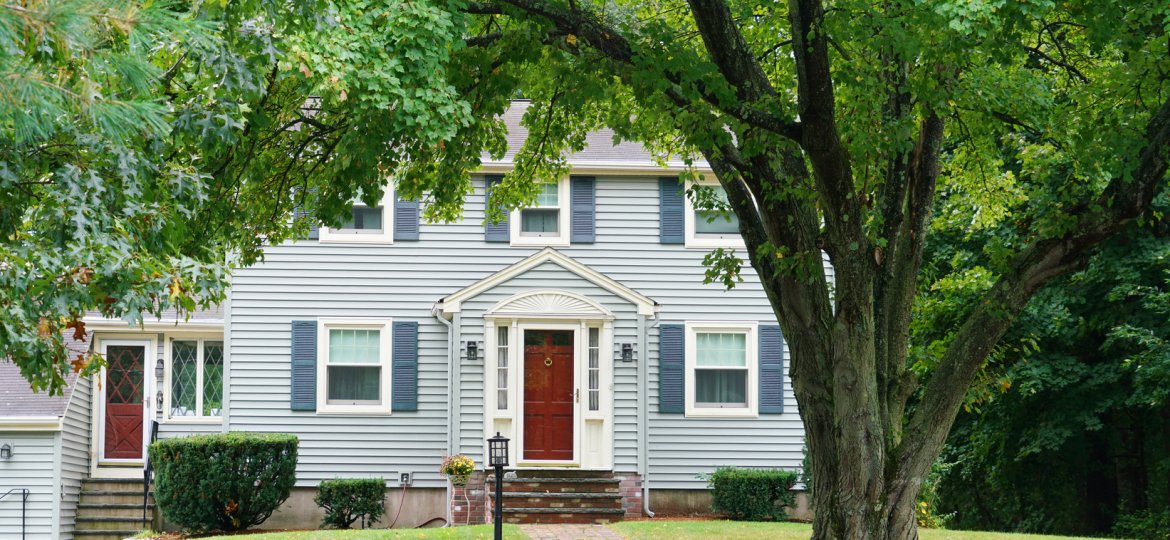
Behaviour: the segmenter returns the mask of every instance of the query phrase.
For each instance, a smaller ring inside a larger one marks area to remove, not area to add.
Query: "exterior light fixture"
[[[631,362],[634,360],[633,345],[630,343],[623,343],[621,346],[621,357],[622,361],[627,362]]]
[[[489,449],[489,464],[495,468],[495,488],[494,529],[494,540],[502,540],[502,517],[503,495],[503,468],[508,465],[509,439],[498,432],[495,436],[488,439]]]
[[[13,453],[13,449],[11,445],[6,443],[0,446],[0,460],[8,460],[12,458]]]
[[[156,364],[155,374],[157,379],[161,379],[164,377],[165,369],[164,358],[159,358]]]
[[[466,356],[468,361],[473,362],[478,361],[478,343],[475,341],[467,341],[466,344]]]

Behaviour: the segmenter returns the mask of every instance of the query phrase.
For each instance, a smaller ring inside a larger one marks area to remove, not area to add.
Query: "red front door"
[[[142,345],[111,345],[106,346],[105,408],[103,457],[107,459],[143,459],[144,387],[144,359],[146,347]]]
[[[573,332],[569,330],[560,331],[544,330],[526,330],[524,334],[524,438],[523,459],[530,460],[570,461],[573,457],[574,423],[574,376]]]

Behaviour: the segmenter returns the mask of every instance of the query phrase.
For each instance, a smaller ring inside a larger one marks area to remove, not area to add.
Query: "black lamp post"
[[[503,471],[508,462],[508,446],[509,440],[498,432],[495,436],[488,439],[489,447],[489,464],[495,468],[495,498],[494,521],[494,540],[502,540],[502,508],[503,504],[502,495]]]

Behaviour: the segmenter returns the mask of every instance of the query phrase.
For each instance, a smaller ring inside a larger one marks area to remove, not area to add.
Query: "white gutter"
[[[205,331],[223,331],[225,327],[224,321],[219,320],[177,321],[156,321],[144,322],[138,325],[132,325],[122,320],[98,319],[88,319],[82,319],[88,331],[147,332]]]
[[[447,354],[448,366],[448,401],[447,405],[448,411],[447,450],[448,455],[454,454],[454,428],[455,424],[454,391],[454,379],[452,375],[454,370],[454,362],[456,361],[453,325],[443,315],[437,304],[432,310],[432,315],[447,328],[448,335]],[[447,482],[446,491],[445,527],[451,527],[453,518],[451,504],[453,495],[451,482]]]
[[[0,430],[7,431],[44,431],[49,432],[62,430],[63,424],[63,417],[53,416],[13,416],[9,417],[0,417]]]
[[[662,165],[652,162],[593,161],[575,161],[570,159],[567,163],[573,174],[620,174],[626,176],[662,176],[694,169],[698,173],[713,174],[712,168],[705,164],[697,164],[690,167],[680,161],[672,161]],[[472,173],[509,173],[516,167],[512,161],[496,161],[486,160]]]

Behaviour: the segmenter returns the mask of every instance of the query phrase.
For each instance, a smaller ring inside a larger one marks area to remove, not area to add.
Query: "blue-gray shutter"
[[[392,326],[392,375],[391,408],[393,412],[410,411],[418,411],[418,322],[412,321],[395,321]]]
[[[784,412],[783,385],[783,339],[781,330],[778,325],[760,325],[759,330],[759,414],[780,414]]]
[[[661,324],[660,331],[659,350],[660,354],[659,363],[659,413],[684,413],[685,409],[684,374],[685,358],[684,347],[684,326],[680,324]]]
[[[509,226],[507,214],[499,223],[493,223],[489,222],[485,223],[485,242],[510,242]],[[490,175],[486,177],[485,202],[485,213],[491,202],[491,193],[493,186],[503,180],[503,176],[499,175]]]
[[[393,239],[396,241],[405,240],[419,240],[420,219],[419,210],[419,202],[416,200],[401,200],[396,193],[395,198]]]
[[[685,193],[682,185],[677,177],[665,177],[659,179],[660,197],[660,244],[684,244],[684,215]]]
[[[593,243],[595,239],[595,209],[596,205],[595,188],[595,177],[573,176],[570,179],[571,235],[570,239],[571,243]]]
[[[294,320],[291,324],[291,354],[290,409],[297,411],[315,411],[316,406],[317,342],[317,322],[310,320]]]

